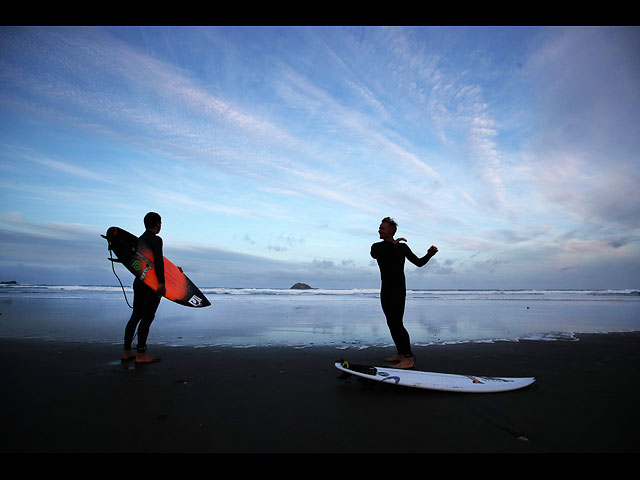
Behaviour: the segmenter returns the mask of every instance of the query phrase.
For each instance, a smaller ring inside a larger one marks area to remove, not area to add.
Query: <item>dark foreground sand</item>
[[[640,379],[638,374],[640,333],[579,336],[581,341],[531,341],[422,347],[417,350],[419,370],[487,375],[536,376],[537,383],[521,391],[491,394],[470,394],[427,391],[358,379],[341,379],[332,362],[342,357],[361,363],[379,363],[390,349],[340,350],[333,348],[184,348],[152,347],[152,353],[162,356],[162,362],[141,367],[120,365],[117,345],[0,340],[2,452],[458,452],[638,452],[640,444]]]

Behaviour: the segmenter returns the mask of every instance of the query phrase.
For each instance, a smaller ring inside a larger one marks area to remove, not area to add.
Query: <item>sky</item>
[[[379,272],[369,253],[382,217],[391,216],[399,223],[398,234],[419,257],[435,244],[440,252],[424,267],[405,266],[409,289],[640,289],[640,28],[630,27],[112,27],[0,27],[0,281],[40,284],[116,285],[103,235],[111,225],[141,235],[145,213],[156,210],[162,217],[163,252],[200,287],[287,288],[299,281],[317,288],[378,288]],[[120,265],[119,278],[130,284],[132,277]]]

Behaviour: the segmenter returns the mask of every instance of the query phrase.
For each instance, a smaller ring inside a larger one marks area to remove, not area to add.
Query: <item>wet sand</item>
[[[418,370],[484,375],[535,376],[538,381],[525,389],[508,393],[472,394],[427,391],[353,378],[342,379],[333,362],[344,357],[353,362],[382,364],[391,349],[340,350],[328,347],[292,348],[202,348],[150,346],[150,352],[163,358],[161,362],[149,365],[120,364],[118,345],[50,342],[38,340],[0,340],[2,452],[401,452],[638,452],[640,447],[639,378],[640,333],[579,335],[579,341],[528,341],[417,347]]]

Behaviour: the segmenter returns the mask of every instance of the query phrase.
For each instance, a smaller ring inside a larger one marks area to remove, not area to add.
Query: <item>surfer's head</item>
[[[385,217],[381,222],[379,229],[380,238],[387,240],[391,240],[395,234],[397,229],[397,223],[393,219],[389,217]]]
[[[153,229],[161,225],[161,218],[159,214],[154,212],[150,212],[145,215],[144,220],[144,224],[146,229]]]
[[[397,225],[398,226],[395,220],[390,217],[386,217],[380,222],[383,223],[387,223],[393,231],[395,233],[397,229]]]

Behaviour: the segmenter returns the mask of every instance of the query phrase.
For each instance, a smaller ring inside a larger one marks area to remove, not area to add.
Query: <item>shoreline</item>
[[[639,452],[640,415],[635,407],[640,397],[640,379],[636,372],[640,353],[640,332],[597,334],[576,334],[577,340],[527,340],[486,343],[467,343],[416,347],[417,370],[493,376],[535,376],[536,383],[519,391],[490,394],[449,393],[402,387],[350,377],[344,380],[332,362],[344,358],[353,362],[382,365],[392,348],[341,349],[333,346],[289,347],[183,347],[150,345],[150,352],[163,360],[150,365],[121,364],[119,346],[111,344],[0,339],[3,440],[1,453],[162,452],[183,453],[268,452],[464,452]]]

